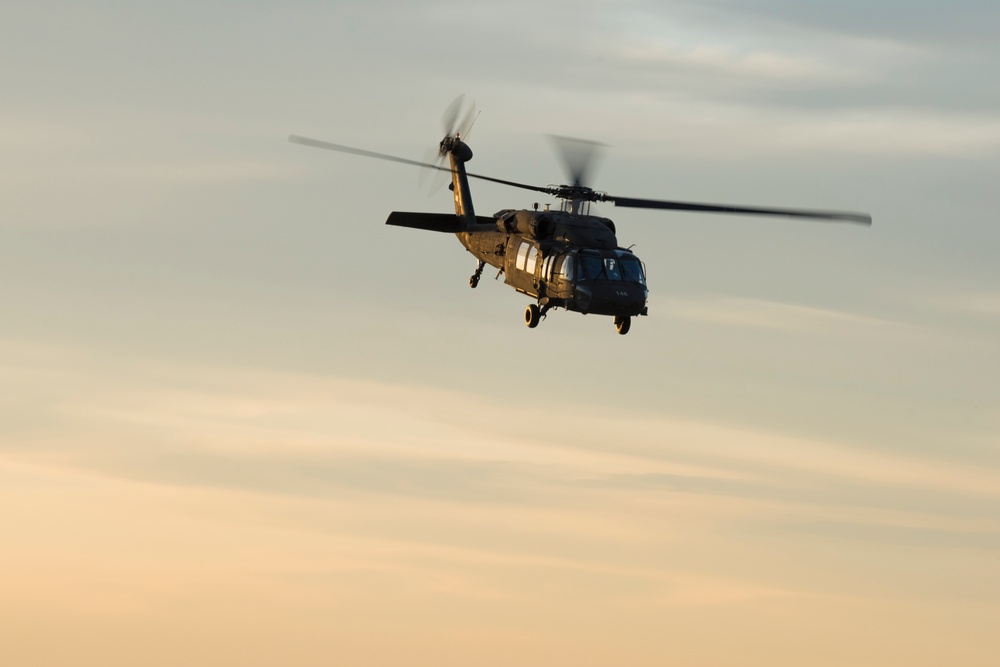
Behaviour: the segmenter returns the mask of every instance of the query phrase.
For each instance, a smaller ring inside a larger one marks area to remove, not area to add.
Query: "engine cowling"
[[[526,237],[537,240],[545,240],[552,236],[555,223],[547,212],[521,210],[500,219],[499,224],[501,230],[510,233],[518,233]]]

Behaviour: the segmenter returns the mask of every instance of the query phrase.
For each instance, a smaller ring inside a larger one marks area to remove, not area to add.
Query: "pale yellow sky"
[[[110,359],[75,350],[7,343],[2,347],[4,408],[32,425],[7,442],[0,463],[0,521],[5,539],[0,558],[0,606],[6,659],[17,665],[334,664],[605,664],[774,665],[992,664],[1000,562],[996,558],[1000,485],[995,474],[975,467],[867,451],[849,444],[559,404],[523,410],[517,426],[482,430],[496,415],[519,411],[515,401],[467,406],[464,415],[451,410],[465,394],[327,377]]]

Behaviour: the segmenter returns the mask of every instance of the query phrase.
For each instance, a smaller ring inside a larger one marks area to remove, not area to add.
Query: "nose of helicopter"
[[[644,286],[639,284],[619,282],[594,282],[587,284],[578,284],[575,289],[574,296],[575,303],[580,312],[607,315],[623,315],[632,316],[642,314],[646,307],[648,292]]]

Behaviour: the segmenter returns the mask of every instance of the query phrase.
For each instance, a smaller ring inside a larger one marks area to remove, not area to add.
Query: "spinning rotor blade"
[[[535,186],[486,176],[467,172],[467,176],[469,177],[518,188],[554,195],[557,191],[550,187]]]
[[[551,140],[564,164],[565,169],[573,186],[580,187],[587,187],[591,168],[595,159],[605,145],[591,141],[560,136],[550,135]]]
[[[329,150],[416,166],[434,170],[452,173],[452,168],[437,165],[432,163],[418,161],[347,146],[304,137],[297,135],[289,135],[288,140],[293,143]],[[555,194],[552,188],[535,186],[471,173],[467,173],[467,176],[504,185],[551,194]]]
[[[295,135],[289,135],[288,139],[290,142],[318,148],[368,157],[396,162],[410,165],[451,172],[450,168],[441,167],[432,163],[422,162],[375,152],[308,138]]]
[[[458,122],[459,113],[464,105],[465,95],[460,93],[449,106],[442,115],[441,119],[444,136],[453,136],[458,135],[465,138],[476,118],[476,108],[474,102],[469,105],[462,119],[461,123]]]
[[[437,147],[427,148],[424,155],[424,163],[435,165],[433,180],[431,180],[431,171],[426,169],[419,170],[418,175],[418,187],[427,192],[429,197],[439,191],[448,180],[446,173],[450,173],[450,169],[443,168],[444,156],[440,155],[440,149]]]
[[[870,226],[872,222],[871,216],[867,214],[844,212],[789,209],[744,207],[739,206],[628,198],[605,195],[600,199],[612,202],[617,206],[626,207],[718,213],[792,217],[832,221],[849,222]]]
[[[455,98],[442,115],[441,120],[442,128],[445,136],[452,136],[455,132],[457,128],[456,123],[460,109],[464,100],[464,94],[461,94]]]
[[[617,206],[624,207],[716,213],[789,217],[855,223],[869,226],[873,223],[869,214],[846,212],[773,208],[764,208],[619,197],[596,192],[584,186],[571,188],[561,187],[541,187],[467,172],[468,177],[517,188],[548,194],[555,197],[610,202]],[[289,135],[289,141],[307,146],[400,163],[448,173],[453,173],[451,168],[428,162],[423,162],[294,135]],[[585,166],[578,174],[585,175]]]
[[[445,139],[466,136],[475,120],[475,103],[469,106],[461,123],[457,122],[459,113],[464,105],[465,95],[461,94],[455,98],[442,115],[441,121]],[[443,147],[439,145],[425,153],[424,164],[434,164],[439,173],[433,180],[428,190],[428,196],[437,192],[447,181],[440,172],[445,171],[451,172],[451,169],[443,169],[446,153]],[[429,176],[428,172],[422,170],[418,177],[418,186],[423,189],[427,186]]]

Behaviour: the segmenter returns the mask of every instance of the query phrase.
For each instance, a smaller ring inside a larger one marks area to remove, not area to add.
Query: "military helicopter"
[[[506,284],[536,301],[525,308],[524,323],[534,329],[552,308],[561,308],[573,312],[611,316],[618,334],[628,334],[632,317],[648,315],[645,266],[632,251],[619,245],[613,220],[589,213],[592,202],[607,202],[623,207],[766,216],[781,216],[872,225],[870,215],[860,213],[737,206],[622,197],[596,191],[585,183],[598,143],[553,136],[571,179],[571,185],[537,186],[467,172],[466,165],[474,155],[464,140],[476,118],[468,112],[460,130],[457,121],[463,97],[458,97],[441,118],[446,134],[437,146],[438,162],[413,160],[294,135],[287,138],[293,143],[450,173],[456,213],[391,212],[385,224],[453,234],[479,262],[468,283],[475,289],[487,264],[497,269]],[[489,217],[475,215],[469,182],[473,178],[542,193],[562,200],[558,210],[549,209],[504,209]],[[447,156],[451,167],[442,165]]]

